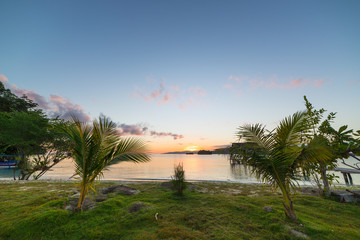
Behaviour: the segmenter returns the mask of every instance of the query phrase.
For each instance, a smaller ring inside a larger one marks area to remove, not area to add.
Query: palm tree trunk
[[[291,219],[297,219],[293,205],[293,203],[290,197],[289,190],[288,192],[285,188],[281,188],[281,189],[283,196],[284,201],[283,204],[285,208],[285,212],[286,216],[290,218]]]
[[[88,183],[86,182],[86,178],[83,178],[83,180],[81,184],[81,189],[78,203],[77,208],[77,210],[82,210],[83,204],[89,188],[87,187]]]

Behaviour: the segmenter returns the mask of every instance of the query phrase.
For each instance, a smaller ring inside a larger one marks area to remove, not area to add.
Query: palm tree
[[[124,161],[129,161],[137,163],[142,162],[146,162],[150,160],[147,154],[145,152],[145,145],[141,140],[133,138],[123,138],[118,135],[116,128],[116,124],[106,117],[99,117],[99,120],[93,121],[92,126],[87,123],[81,123],[74,115],[72,118],[72,122],[62,126],[62,131],[70,143],[72,155],[74,159],[75,167],[75,175],[79,176],[81,180],[80,184],[81,188],[79,200],[77,207],[78,210],[81,210],[86,196],[90,188],[93,189],[93,183],[98,178],[100,179],[103,175],[103,171],[108,165]]]
[[[246,142],[245,149],[237,153],[241,162],[252,167],[253,171],[261,181],[270,183],[272,186],[281,190],[283,197],[283,204],[285,208],[285,212],[288,217],[292,219],[297,219],[291,198],[291,189],[295,187],[295,181],[298,170],[308,162],[325,160],[330,157],[330,153],[323,145],[319,139],[314,139],[306,144],[304,144],[305,137],[311,127],[308,123],[306,112],[298,112],[284,119],[283,119],[275,129],[271,131],[266,131],[265,126],[260,124],[250,125],[245,125],[239,128],[237,135],[240,141]]]

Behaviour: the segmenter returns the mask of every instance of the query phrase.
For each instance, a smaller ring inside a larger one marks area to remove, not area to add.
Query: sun
[[[198,150],[198,146],[189,146],[184,149],[186,151],[197,151]]]

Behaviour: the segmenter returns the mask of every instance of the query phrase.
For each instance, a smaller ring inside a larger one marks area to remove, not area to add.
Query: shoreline
[[[7,178],[0,178],[0,184],[9,184],[16,183],[14,184],[36,183],[36,182],[43,183],[74,183],[79,180],[73,179],[45,179],[47,178],[35,180],[34,179],[24,180],[15,180]],[[101,183],[114,183],[131,184],[154,183],[159,183],[171,181],[171,179],[154,179],[132,178],[125,179],[108,179],[100,180]],[[198,180],[190,179],[185,182],[194,183],[202,183],[225,184],[235,184],[256,185],[269,185],[268,183],[260,182],[243,181],[239,181],[211,180]],[[297,185],[301,188],[318,188],[316,184],[308,182],[302,184]],[[359,188],[360,185],[354,185],[348,186],[344,184],[335,184],[331,185],[336,188],[336,187]]]

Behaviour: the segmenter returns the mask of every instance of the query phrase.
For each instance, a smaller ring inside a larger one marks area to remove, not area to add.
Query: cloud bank
[[[27,90],[19,88],[14,84],[9,85],[7,79],[4,75],[0,75],[0,80],[17,96],[21,97],[25,95],[29,99],[38,104],[38,108],[42,109],[50,117],[59,117],[63,119],[68,119],[73,115],[77,117],[81,122],[86,122],[91,120],[90,116],[84,112],[84,108],[77,104],[75,104],[68,100],[60,96],[56,95],[51,95],[48,99],[33,90]]]

